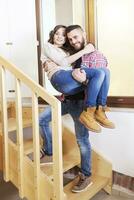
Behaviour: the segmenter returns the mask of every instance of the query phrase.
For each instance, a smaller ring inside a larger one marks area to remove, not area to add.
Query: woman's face
[[[62,47],[65,43],[66,41],[65,28],[62,27],[58,29],[54,35],[53,41],[55,46],[60,47]]]

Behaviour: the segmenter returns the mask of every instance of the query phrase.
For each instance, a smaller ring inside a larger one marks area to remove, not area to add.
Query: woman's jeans
[[[72,70],[64,71],[66,70],[60,70],[58,71],[52,76],[51,81],[52,84],[55,89],[62,93],[66,95],[72,95],[80,92],[81,91],[85,90],[86,96],[85,102],[86,106],[86,107],[90,107],[100,105],[105,106],[106,104],[109,87],[110,79],[110,73],[108,69],[109,68],[94,68],[80,67],[86,72],[86,76],[89,80],[88,84],[85,86],[81,83],[75,80],[72,76]]]
[[[80,148],[81,162],[81,172],[87,176],[90,176],[91,174],[91,146],[89,140],[89,134],[87,128],[84,127],[79,121],[79,116],[83,110],[84,102],[83,100],[65,100],[65,101],[61,103],[61,107],[62,113],[60,114],[64,115],[68,113],[69,114],[70,114],[73,119],[75,128],[76,139],[79,147]],[[46,108],[45,108],[44,112],[41,113],[39,117],[39,124],[42,130],[42,132],[44,139],[44,145],[45,151],[47,155],[52,155],[52,134],[51,129],[49,124],[51,120],[51,107],[49,106]]]

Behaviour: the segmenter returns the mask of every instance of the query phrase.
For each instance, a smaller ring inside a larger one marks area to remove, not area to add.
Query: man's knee
[[[41,114],[39,117],[39,124],[41,127],[44,123],[44,119]]]
[[[49,123],[51,120],[49,119],[51,118],[49,113],[48,115],[48,113],[44,111],[44,112],[39,115],[39,125],[42,126]]]

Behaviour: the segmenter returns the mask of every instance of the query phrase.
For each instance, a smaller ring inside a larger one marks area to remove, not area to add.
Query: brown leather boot
[[[115,127],[114,123],[110,121],[107,117],[105,113],[105,106],[104,108],[101,106],[100,106],[96,109],[95,113],[95,117],[96,121],[98,121],[100,124],[101,125],[104,127],[114,129]]]
[[[96,122],[94,118],[94,114],[96,109],[96,107],[88,107],[86,111],[84,110],[81,114],[79,118],[79,120],[85,127],[94,132],[98,132],[97,133],[101,132],[101,128],[97,122]]]

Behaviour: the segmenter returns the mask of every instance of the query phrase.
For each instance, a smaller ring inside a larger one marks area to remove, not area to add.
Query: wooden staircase
[[[2,111],[0,127],[0,170],[3,170],[4,177],[5,181],[11,181],[18,189],[21,198],[25,197],[29,200],[90,200],[99,190],[104,189],[107,193],[111,194],[112,178],[112,165],[98,153],[92,150],[92,180],[93,184],[85,191],[80,193],[72,193],[71,189],[77,180],[77,178],[64,186],[63,185],[63,173],[72,168],[80,164],[80,160],[79,149],[77,145],[75,135],[69,128],[64,125],[61,128],[60,104],[58,100],[46,91],[36,83],[31,80],[11,63],[0,57],[1,77],[1,109]],[[53,152],[52,164],[41,164],[40,162],[39,155],[40,143],[38,121],[38,114],[39,112],[37,98],[40,96],[52,106],[52,118]],[[4,73],[5,69],[14,74],[16,80],[16,88],[17,92],[16,103],[7,103],[7,99],[5,93]],[[20,81],[26,84],[33,91],[32,100],[32,107],[26,108],[22,106],[21,97],[21,89],[19,86]],[[23,138],[25,128],[32,127],[32,139]],[[34,155],[33,160],[28,156],[31,152]],[[10,137],[12,132],[14,134],[15,140]]]

